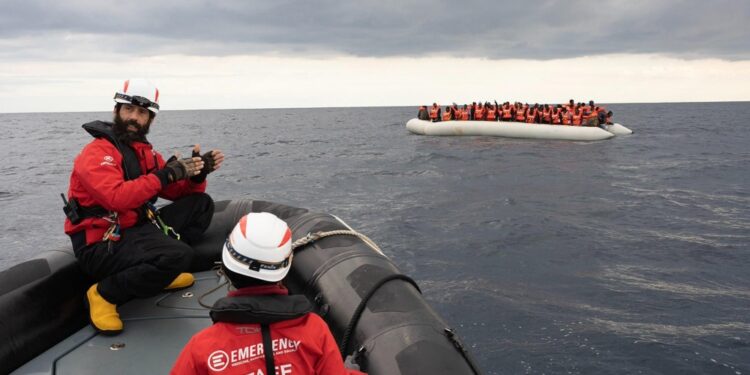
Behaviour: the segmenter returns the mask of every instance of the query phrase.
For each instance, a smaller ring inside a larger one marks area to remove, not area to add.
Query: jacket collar
[[[228,292],[229,297],[247,296],[270,295],[288,295],[289,293],[287,288],[280,284],[271,284],[273,285],[254,286],[233,290]]]

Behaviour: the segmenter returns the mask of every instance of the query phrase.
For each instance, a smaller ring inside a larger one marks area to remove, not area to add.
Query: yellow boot
[[[179,289],[185,288],[189,287],[193,285],[195,281],[194,276],[190,273],[180,273],[169,285],[165,287],[166,290]]]
[[[97,290],[98,284],[94,284],[87,291],[86,296],[89,309],[90,320],[94,328],[99,332],[106,335],[115,335],[120,333],[123,329],[123,324],[116,310],[116,305],[112,304],[102,297]]]

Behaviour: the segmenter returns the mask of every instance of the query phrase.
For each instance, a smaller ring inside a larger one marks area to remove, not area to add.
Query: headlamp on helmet
[[[117,91],[114,96],[114,101],[117,103],[136,105],[147,109],[155,114],[159,112],[159,106],[158,102],[159,98],[159,91],[150,81],[143,79],[131,79],[125,81],[121,90]]]
[[[222,252],[222,260],[224,267],[233,273],[269,282],[276,282],[282,280],[287,274],[291,266],[293,255],[291,244],[291,231],[285,222],[272,214],[265,213],[251,213],[244,216],[234,228],[225,242]]]

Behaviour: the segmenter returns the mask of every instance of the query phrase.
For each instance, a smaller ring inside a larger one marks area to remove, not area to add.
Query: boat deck
[[[131,374],[140,373],[167,374],[183,347],[194,334],[212,324],[207,309],[199,305],[199,298],[223,282],[214,271],[196,272],[196,283],[188,288],[161,294],[151,298],[134,300],[125,304],[118,309],[125,326],[124,332],[116,336],[100,335],[89,325],[48,350],[12,373],[13,375],[24,374]],[[226,295],[227,287],[222,287],[204,296],[202,302],[211,306],[216,300]]]

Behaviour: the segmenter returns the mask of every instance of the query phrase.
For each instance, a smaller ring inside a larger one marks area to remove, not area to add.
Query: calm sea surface
[[[416,279],[433,307],[461,334],[486,374],[750,374],[750,103],[610,105],[617,121],[633,129],[636,134],[595,142],[520,140],[486,137],[433,137],[408,134],[404,123],[416,115],[416,108],[356,108],[190,111],[162,111],[153,126],[150,139],[162,153],[188,152],[193,143],[226,151],[226,166],[209,178],[209,192],[217,199],[248,198],[268,200],[335,214],[376,241],[404,272]],[[63,232],[60,192],[66,191],[73,158],[90,137],[79,125],[94,119],[110,120],[111,113],[0,114],[0,148],[4,156],[0,168],[0,270],[47,250],[70,244]]]

